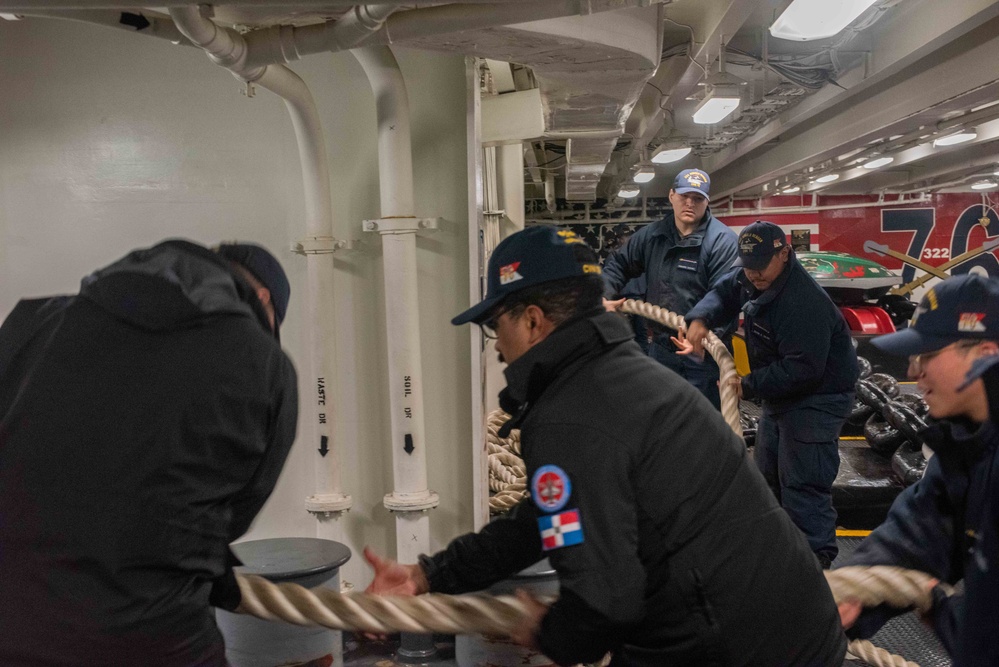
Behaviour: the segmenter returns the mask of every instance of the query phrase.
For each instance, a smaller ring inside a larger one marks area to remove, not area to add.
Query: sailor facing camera
[[[982,667],[999,665],[999,430],[999,280],[971,274],[949,279],[930,289],[920,302],[908,329],[874,339],[872,344],[890,354],[909,357],[909,377],[916,381],[934,421],[920,434],[933,452],[922,478],[896,498],[885,522],[866,538],[843,565],[893,565],[925,572],[951,585],[964,578],[964,593],[948,597],[939,586],[933,590],[934,603],[929,619],[953,660],[953,667]],[[859,603],[841,604],[843,623],[856,637],[870,637],[897,611],[882,606],[860,613]]]

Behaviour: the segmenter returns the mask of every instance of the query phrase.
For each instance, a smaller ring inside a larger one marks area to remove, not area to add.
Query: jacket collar
[[[708,226],[713,218],[713,216],[709,206],[698,225],[692,233],[685,237],[681,237],[675,223],[675,215],[672,210],[668,211],[664,217],[654,224],[653,235],[664,236],[672,240],[678,245],[695,245],[700,243],[706,234]]]
[[[572,367],[579,365],[611,348],[633,339],[633,333],[626,320],[618,315],[604,311],[602,306],[565,323],[507,367],[504,372],[508,385],[499,394],[500,406],[513,417],[500,429],[499,437],[506,437],[511,429],[519,427],[529,408],[553,381]]]
[[[996,446],[999,435],[995,426],[989,421],[980,424],[967,419],[937,420],[919,432],[924,441],[943,461],[961,464],[965,467],[969,467],[979,460],[990,449]]]

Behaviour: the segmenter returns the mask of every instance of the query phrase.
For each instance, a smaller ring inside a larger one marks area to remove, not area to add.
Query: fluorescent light
[[[977,138],[977,132],[972,131],[970,132],[961,132],[933,140],[933,147],[945,146],[949,146],[971,141]]]
[[[776,38],[800,41],[807,41],[832,37],[840,32],[878,0],[794,0],[769,29],[771,35]]]
[[[669,145],[665,143],[656,149],[650,161],[656,164],[665,164],[678,161],[690,154],[692,150],[691,146],[671,148],[667,146]]]
[[[867,162],[862,165],[864,169],[875,169],[884,166],[893,162],[895,158],[891,157],[882,157]]]
[[[621,185],[617,196],[627,199],[636,197],[640,193],[640,189],[638,185],[633,183],[626,183]]]
[[[827,174],[829,175],[822,176],[816,179],[816,182],[821,183],[827,183],[832,182],[836,180],[840,177],[839,174]]]
[[[633,180],[637,183],[645,183],[654,179],[656,174],[654,167],[648,164],[640,165],[635,168],[633,172]]]
[[[971,185],[971,188],[975,190],[983,190],[995,188],[999,185],[995,182],[991,181],[981,181]]]
[[[709,90],[705,98],[697,107],[692,119],[695,124],[715,124],[729,115],[739,106],[741,98],[737,90],[725,91],[715,89]]]
[[[782,192],[784,194],[793,194],[799,192],[801,188],[798,186],[792,186],[794,187],[789,187],[784,189]]]

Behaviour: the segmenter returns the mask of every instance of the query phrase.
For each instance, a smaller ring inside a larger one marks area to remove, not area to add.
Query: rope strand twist
[[[343,594],[324,588],[310,590],[293,583],[276,584],[258,576],[236,575],[242,599],[236,612],[268,620],[278,620],[302,626],[316,625],[339,630],[362,631],[382,634],[395,632],[463,634],[478,633],[506,637],[529,612],[516,597],[473,594],[452,596],[432,593],[419,596],[381,596],[358,593]],[[865,606],[875,606],[886,603],[896,608],[915,608],[924,613],[932,607],[932,597],[929,590],[930,575],[896,567],[877,566],[873,567],[847,567],[825,573],[836,603],[856,598]],[[862,640],[853,640],[849,647],[850,653],[876,667],[919,667],[915,664]]]

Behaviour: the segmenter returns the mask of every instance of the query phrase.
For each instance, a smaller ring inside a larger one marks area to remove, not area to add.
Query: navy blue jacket
[[[211,250],[187,242],[171,241],[137,252],[86,278],[78,296],[21,301],[0,328],[0,592],[0,666],[15,667],[142,665],[149,667],[220,667],[227,664],[211,603],[233,609],[240,599],[226,594],[229,543],[244,533],[271,492],[296,433],[297,383],[293,366],[276,341],[252,289]]]
[[[529,497],[510,516],[493,521],[479,533],[458,537],[444,552],[420,559],[433,591],[455,593],[484,588],[548,556],[560,579],[560,596],[544,618],[538,640],[545,655],[561,666],[599,660],[608,650],[620,651],[628,665],[656,667],[667,665],[790,667],[840,667],[846,643],[830,592],[803,536],[781,509],[738,438],[696,388],[645,355],[633,341],[627,323],[615,315],[601,311],[561,327],[506,368],[507,385],[500,402],[519,427],[529,481],[542,466],[558,466],[567,478],[564,507],[545,509]],[[576,512],[582,533],[580,543],[544,551],[538,521],[569,510]]]
[[[982,667],[999,665],[999,432],[991,421],[977,428],[973,423],[944,421],[927,428],[923,433],[925,442],[935,450],[922,479],[897,497],[885,522],[866,539],[843,565],[894,565],[926,572],[941,580],[952,584],[965,578],[965,594],[948,597],[937,593],[932,614],[935,629],[953,658],[954,667]],[[890,616],[901,612],[880,607],[863,612],[850,635],[869,638]]]
[[[700,318],[713,328],[736,317],[740,309],[745,312],[744,328],[751,373],[741,379],[745,398],[759,397],[771,401],[791,401],[807,395],[852,392],[859,375],[857,361],[847,323],[835,304],[801,265],[792,252],[786,267],[770,288],[761,293],[752,286],[741,269],[734,269],[685,316],[688,323]]]
[[[671,210],[664,218],[641,229],[628,239],[624,246],[607,258],[603,268],[605,283],[605,297],[612,299],[620,296],[629,280],[645,274],[647,281],[647,290],[644,300],[679,314],[685,313],[692,307],[730,271],[737,254],[737,235],[713,215],[709,209],[698,228],[687,237],[682,237],[676,227],[674,214]],[[736,324],[733,317],[732,321],[719,324],[720,335],[730,335]]]

